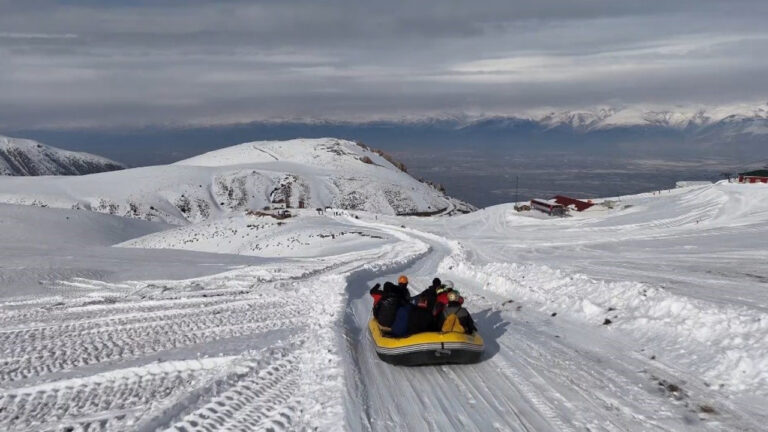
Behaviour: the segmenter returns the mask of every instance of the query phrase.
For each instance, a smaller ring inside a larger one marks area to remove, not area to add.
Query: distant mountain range
[[[0,136],[0,175],[11,176],[76,175],[88,174],[125,169],[124,165],[106,158],[87,153],[68,151],[45,145],[36,141]]]
[[[471,142],[474,147],[489,151],[542,150],[571,151],[596,155],[609,154],[613,155],[676,158],[695,158],[718,157],[748,160],[757,156],[768,157],[768,104],[754,106],[741,106],[704,109],[658,110],[634,108],[599,108],[591,110],[554,111],[530,115],[434,119],[421,122],[420,129],[433,131],[440,130],[449,138],[443,142]]]
[[[725,126],[732,132],[751,134],[768,134],[768,104],[756,106],[743,106],[688,110],[655,110],[636,108],[603,108],[586,111],[565,111],[548,113],[531,119],[550,128],[559,127],[567,127],[582,132],[640,126],[698,131],[703,129],[721,126]]]
[[[548,111],[515,115],[495,116],[452,115],[362,122],[303,119],[185,127],[156,126],[127,130],[94,129],[74,130],[18,130],[15,134],[41,140],[71,150],[93,152],[137,166],[170,163],[205,152],[252,140],[287,140],[299,137],[308,138],[334,137],[363,142],[377,148],[395,153],[409,166],[409,158],[419,152],[432,154],[438,167],[442,156],[448,151],[473,152],[479,158],[547,152],[567,152],[592,156],[662,158],[669,160],[713,158],[742,161],[768,158],[768,104],[701,108],[674,108],[603,107],[586,110]]]

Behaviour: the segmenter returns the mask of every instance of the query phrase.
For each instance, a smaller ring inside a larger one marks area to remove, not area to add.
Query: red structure
[[[533,199],[529,202],[531,203],[531,208],[541,211],[550,215],[563,216],[566,214],[566,209],[564,206],[553,201],[547,201],[539,199]]]
[[[566,207],[573,205],[577,211],[581,212],[589,208],[595,204],[590,201],[584,201],[576,199],[561,195],[557,195],[552,199],[557,203],[562,205]]]
[[[768,170],[757,170],[755,171],[745,172],[739,174],[738,181],[740,183],[768,183]]]

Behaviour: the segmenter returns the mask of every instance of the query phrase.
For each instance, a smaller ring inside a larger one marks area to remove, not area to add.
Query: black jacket
[[[397,309],[403,304],[397,297],[391,296],[384,296],[374,307],[373,312],[374,316],[380,325],[386,327],[391,327],[395,320]]]
[[[437,299],[437,287],[431,286],[426,289],[416,296],[416,304],[420,307],[425,309],[431,312],[434,310]]]
[[[398,308],[407,303],[407,296],[399,286],[395,285],[390,282],[386,282],[383,287],[382,293],[382,297],[374,307],[373,310],[373,314],[379,324],[385,327],[391,327],[394,322]]]
[[[432,313],[430,309],[424,309],[413,305],[410,310],[408,324],[408,334],[414,334],[424,332],[429,332],[438,331],[438,320]]]

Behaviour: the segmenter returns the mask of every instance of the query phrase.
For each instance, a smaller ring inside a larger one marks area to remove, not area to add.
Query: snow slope
[[[472,206],[454,199],[401,171],[381,156],[352,142],[327,138],[249,143],[212,152],[167,166],[146,167],[72,178],[0,179],[0,202],[19,204],[82,209],[128,217],[160,221],[181,225],[281,203],[297,208],[302,205],[308,208],[327,207],[362,210],[385,214],[424,212],[456,213],[475,210]]]
[[[122,218],[114,216],[80,211],[0,204],[0,293],[0,297],[70,294],[82,294],[80,280],[98,280],[108,283],[118,283],[128,279],[182,279],[220,272],[235,266],[265,262],[257,259],[231,255],[176,251],[146,250],[139,254],[110,246],[130,239],[171,228],[168,224]]]
[[[511,205],[496,206],[468,216],[457,218],[436,232],[461,241],[466,249],[443,262],[440,269],[483,284],[486,290],[535,303],[543,311],[556,310],[598,325],[606,319],[613,320],[612,328],[621,328],[635,337],[639,346],[646,350],[663,349],[674,363],[683,364],[707,380],[709,385],[768,396],[768,275],[764,272],[768,253],[764,240],[768,237],[768,187],[722,183],[715,185],[704,185],[621,198],[612,210],[581,213],[565,219],[533,218],[515,211]],[[501,233],[515,233],[512,241],[505,239]]]
[[[455,217],[399,217],[360,210],[296,211],[288,220],[221,210],[197,222],[176,227],[74,210],[0,205],[0,237],[12,246],[2,258],[0,272],[17,287],[0,300],[0,428],[6,430],[460,430],[465,431],[764,430],[768,400],[768,247],[768,190],[767,186],[718,183],[610,199],[611,203],[567,218],[552,218],[502,205]],[[408,273],[415,293],[436,275],[456,282],[487,343],[482,362],[472,365],[409,368],[388,366],[376,357],[367,328],[371,305],[369,286]],[[164,167],[164,191],[193,178],[232,169],[299,169],[302,178],[324,179],[340,170],[355,175],[351,155],[327,155],[312,144],[310,153],[293,154],[278,144],[257,144],[260,154],[249,144]],[[49,184],[49,202],[65,201],[73,189],[68,177]],[[76,187],[83,190],[110,177],[92,175]],[[48,274],[41,287],[29,275]]]
[[[121,164],[102,157],[87,153],[67,151],[48,146],[32,140],[13,138],[0,136],[0,175],[11,176],[36,176],[59,175],[79,175],[118,170],[126,168]]]
[[[402,171],[382,155],[365,146],[348,141],[329,138],[319,139],[301,139],[286,141],[265,141],[253,142],[211,152],[179,162],[173,165],[217,167],[254,167],[267,172],[286,172],[270,194],[283,198],[294,207],[298,207],[302,200],[308,208],[326,206],[338,208],[388,214],[401,214],[422,212],[453,211],[469,212],[474,209],[469,205],[448,197],[426,184],[416,180]]]
[[[229,217],[181,227],[130,240],[119,245],[129,247],[171,249],[180,249],[214,253],[224,251],[241,255],[268,257],[321,257],[340,254],[350,251],[367,249],[377,244],[392,243],[390,236],[382,236],[379,230],[351,228],[347,225],[317,214],[312,211],[294,211],[295,216],[289,219],[277,220],[267,216],[246,215]]]

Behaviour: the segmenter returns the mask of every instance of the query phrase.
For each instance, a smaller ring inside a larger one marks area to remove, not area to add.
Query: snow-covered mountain
[[[66,151],[31,140],[0,136],[0,175],[11,176],[80,175],[119,170],[126,168],[121,164],[106,158],[87,153]]]
[[[87,209],[99,212],[176,224],[185,224],[231,213],[279,207],[306,208],[330,207],[384,214],[445,213],[466,213],[474,210],[473,206],[447,196],[439,187],[415,179],[404,171],[405,167],[385,154],[353,142],[329,138],[252,142],[211,152],[170,165],[137,168],[83,177],[51,178],[9,178],[0,180],[0,202],[67,208]]]
[[[596,127],[616,113],[616,110],[611,108],[605,108],[593,111],[565,111],[548,113],[539,118],[535,118],[535,120],[549,127],[567,126],[576,129],[590,129]]]
[[[713,128],[719,126],[729,128],[730,133],[768,134],[768,103],[756,106],[746,105],[700,108],[698,107],[671,109],[633,107],[627,108],[604,107],[587,110],[549,112],[544,114],[532,115],[530,119],[549,128],[566,127],[582,132],[627,127],[648,126],[681,130],[690,130],[696,132],[705,128]]]

